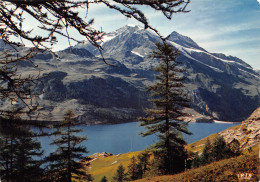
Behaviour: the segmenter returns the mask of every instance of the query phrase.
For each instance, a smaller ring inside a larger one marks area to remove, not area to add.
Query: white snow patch
[[[191,59],[192,59],[210,68],[216,71],[221,72],[225,72],[217,68],[206,64],[192,57],[187,54],[185,56],[190,58]]]
[[[114,34],[107,34],[103,36],[102,39],[103,44],[104,43],[111,40],[117,36]]]
[[[133,24],[128,24],[125,26],[134,27],[137,25]]]
[[[172,45],[178,49],[183,52],[184,56],[185,56],[204,65],[210,68],[216,70],[214,71],[222,72],[223,72],[223,71],[217,68],[206,64],[201,62],[201,61],[198,60],[192,57],[188,54],[186,53],[189,52],[185,50],[188,49],[178,44],[171,41],[169,41]]]
[[[152,31],[154,30],[148,29],[146,31],[155,36],[158,38],[160,38],[158,34],[155,33],[157,32]]]
[[[193,52],[199,52],[204,53],[212,57],[213,57],[218,60],[229,64],[229,63],[241,65],[241,66],[245,67],[244,65],[238,62],[232,60],[228,60],[217,57],[208,52],[193,48],[187,48],[180,45],[171,41],[169,41],[172,45],[184,53],[184,51],[187,53],[191,54]],[[251,69],[251,68],[246,67],[246,68]]]
[[[220,58],[211,54],[211,53],[196,49],[191,48],[187,48],[183,47],[183,49],[187,51],[191,54],[191,52],[201,52],[206,54],[210,56],[215,58],[216,59],[226,63],[231,63],[238,64],[242,66],[245,66],[243,64],[236,62],[232,60],[228,60]]]
[[[206,53],[203,51],[198,49],[190,48],[182,48],[186,50],[185,51],[189,52],[191,54],[193,52],[202,52]]]
[[[71,60],[66,59],[62,59],[59,61],[64,62],[71,62]]]
[[[184,47],[174,42],[170,41],[169,41],[173,46],[179,50],[183,50],[184,48]]]
[[[251,73],[248,72],[239,68],[238,67],[239,70],[244,72],[259,79],[260,77]]]
[[[138,56],[143,58],[144,56],[137,52],[133,51],[131,51],[132,53]]]
[[[217,57],[207,52],[202,51],[204,52],[204,53],[209,55],[215,58],[216,59],[226,63],[229,63],[241,65],[241,66],[249,69],[253,69],[240,63],[232,60],[228,60]]]
[[[39,98],[42,100],[44,95],[45,94],[41,94],[40,96],[39,94]]]
[[[137,27],[139,30],[144,29],[141,25],[128,24],[125,26],[133,27]]]
[[[236,63],[241,65],[243,65],[239,63],[231,60],[228,60],[217,57],[207,52],[203,52],[206,54],[211,55],[209,56],[213,57],[218,60],[228,63]]]

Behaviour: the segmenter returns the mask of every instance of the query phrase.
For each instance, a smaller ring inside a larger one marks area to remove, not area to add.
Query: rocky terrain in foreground
[[[231,128],[223,131],[219,133],[219,134],[223,136],[227,142],[227,143],[231,143],[233,139],[237,139],[240,143],[240,147],[244,149],[247,149],[257,144],[259,144],[260,140],[260,107],[254,111],[248,119],[242,122],[241,126],[237,129],[233,129]]]

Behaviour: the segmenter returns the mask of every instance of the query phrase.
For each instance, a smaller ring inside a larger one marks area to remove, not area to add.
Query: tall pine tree
[[[125,169],[121,163],[118,167],[116,172],[114,176],[113,175],[113,180],[114,182],[118,182],[129,181],[127,177],[127,173],[125,173]]]
[[[145,136],[157,134],[159,141],[151,148],[155,149],[155,153],[160,160],[158,162],[158,167],[162,174],[172,174],[183,170],[186,153],[184,147],[186,143],[182,137],[182,133],[190,134],[186,128],[187,124],[182,118],[186,115],[183,111],[183,108],[188,106],[186,96],[183,90],[183,78],[181,72],[183,72],[179,65],[180,64],[177,60],[179,53],[171,44],[165,42],[163,43],[156,43],[157,49],[153,51],[151,57],[155,59],[156,58],[160,60],[160,64],[153,70],[159,73],[155,78],[158,81],[147,89],[151,92],[151,100],[154,104],[154,109],[148,110],[148,117],[140,118],[141,125],[146,127],[147,131],[141,134]]]
[[[138,179],[142,179],[150,169],[150,161],[149,161],[151,154],[148,152],[146,151],[142,153],[137,156],[137,157],[139,161],[137,164],[138,178]]]
[[[207,139],[203,149],[201,156],[201,165],[204,165],[209,163],[213,161],[214,160],[212,155],[212,151],[213,147],[212,144],[208,138]]]
[[[37,182],[42,181],[42,177],[43,171],[41,168],[42,162],[41,157],[43,153],[40,143],[36,139],[36,134],[27,127],[21,124],[22,120],[15,118],[8,119],[4,119],[1,123],[1,130],[2,136],[0,137],[2,140],[2,144],[0,147],[0,169],[1,179],[7,182],[13,182],[17,181],[22,182]]]
[[[133,156],[131,159],[130,164],[128,166],[128,172],[129,180],[132,181],[137,180],[138,178],[138,170],[137,161],[135,157]]]
[[[51,181],[64,182],[71,182],[75,179],[79,179],[87,181],[92,181],[91,175],[86,173],[85,170],[86,165],[88,165],[78,161],[85,159],[84,160],[85,163],[88,159],[83,155],[88,152],[86,148],[78,145],[83,141],[87,138],[74,135],[82,131],[81,129],[76,129],[75,126],[76,126],[75,117],[72,111],[70,110],[65,113],[64,121],[57,126],[56,130],[53,134],[57,137],[52,143],[52,145],[57,145],[57,148],[55,152],[50,154],[46,159],[50,164],[49,165],[50,176],[52,177]]]

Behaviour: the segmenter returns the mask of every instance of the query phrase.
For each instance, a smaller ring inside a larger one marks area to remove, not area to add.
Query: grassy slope
[[[196,182],[201,181],[199,182],[228,181],[238,181],[237,174],[244,173],[252,173],[253,175],[252,179],[247,181],[255,181],[260,180],[259,167],[259,160],[258,156],[259,152],[259,145],[256,145],[251,153],[246,152],[246,153],[240,156],[235,158],[227,159],[212,163],[208,165],[204,166],[178,174],[169,176],[161,176],[139,180],[137,182],[189,182],[193,181]]]
[[[207,140],[207,138],[211,141],[215,140],[213,139],[218,135],[216,132],[215,134],[209,135],[209,136],[202,139],[191,144],[187,145],[186,149],[189,151],[201,153]],[[237,129],[241,127],[241,125],[235,125],[237,126],[233,126],[227,129],[233,129],[233,130]]]
[[[131,152],[125,154],[115,155],[107,157],[97,159],[92,162],[91,163],[91,168],[89,171],[89,173],[93,175],[94,179],[95,182],[100,182],[104,175],[105,176],[107,177],[108,181],[111,181],[119,165],[122,164],[125,168],[126,169],[130,162],[130,159],[134,156],[136,156],[142,152]]]

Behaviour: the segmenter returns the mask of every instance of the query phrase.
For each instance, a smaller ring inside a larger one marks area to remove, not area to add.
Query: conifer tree
[[[138,160],[137,167],[138,179],[142,179],[146,173],[146,172],[150,170],[150,166],[149,168],[150,163],[149,160],[151,155],[150,153],[146,151],[146,152],[139,154],[137,157],[139,161]]]
[[[201,164],[204,165],[211,162],[213,160],[212,157],[211,152],[212,154],[212,145],[209,139],[207,138],[206,142],[203,149],[201,156]]]
[[[133,181],[138,179],[138,172],[137,161],[135,157],[133,156],[131,159],[130,164],[128,166],[128,172],[129,178],[132,182]]]
[[[11,181],[11,177],[13,169],[13,151],[12,153],[13,147],[13,139],[8,137],[5,137],[1,136],[0,139],[0,179],[2,179],[8,182]]]
[[[108,182],[108,181],[105,175],[101,180],[100,182]]]
[[[12,128],[12,134],[8,135],[2,136],[3,145],[1,145],[0,150],[0,163],[1,179],[12,182],[12,181],[27,182],[36,182],[41,181],[43,172],[41,168],[42,162],[41,157],[43,153],[40,143],[35,139],[35,134],[27,128],[23,127],[19,129],[17,128]]]
[[[238,140],[235,139],[230,143],[228,145],[223,137],[218,135],[214,140],[212,144],[208,138],[204,146],[202,153],[200,157],[198,155],[194,160],[193,158],[193,163],[199,163],[196,165],[194,165],[194,167],[198,167],[199,165],[203,165],[216,161],[240,155],[240,144]],[[200,163],[196,162],[200,159]]]
[[[42,162],[41,157],[43,153],[41,149],[40,143],[37,141],[36,137],[37,135],[28,128],[30,127],[24,125],[23,120],[20,119],[15,111],[9,116],[9,119],[1,119],[0,124],[0,130],[2,143],[0,146],[0,172],[1,176],[0,178],[8,182],[16,181],[25,182],[37,182],[42,180],[41,175],[43,174],[43,170],[41,168]]]
[[[125,169],[121,163],[120,165],[119,165],[114,177],[113,178],[114,181],[117,182],[122,182],[128,180],[127,177],[127,173],[125,173]]]
[[[148,117],[140,118],[141,125],[146,127],[147,131],[141,135],[145,136],[157,134],[159,140],[152,148],[156,150],[156,154],[160,156],[161,161],[159,167],[163,174],[172,174],[180,171],[184,169],[184,162],[186,153],[183,147],[186,143],[182,137],[182,133],[190,134],[186,128],[187,123],[182,119],[185,114],[182,109],[188,106],[186,96],[183,90],[183,78],[181,74],[183,71],[179,66],[180,63],[177,60],[179,53],[171,44],[165,42],[163,43],[156,43],[157,48],[150,57],[160,59],[160,64],[153,70],[160,73],[154,78],[158,81],[147,89],[151,92],[151,100],[154,104],[155,109],[148,110]]]
[[[200,166],[201,164],[201,158],[198,153],[197,151],[196,153],[191,154],[193,155],[193,158],[191,164],[191,168],[196,168]]]
[[[46,159],[49,164],[50,175],[56,179],[50,179],[53,181],[70,182],[74,181],[71,179],[83,179],[86,181],[92,181],[91,175],[85,172],[85,167],[89,164],[84,164],[79,161],[84,159],[84,162],[86,162],[90,159],[85,156],[82,156],[88,152],[86,148],[78,145],[83,141],[87,138],[74,135],[82,131],[81,129],[76,129],[75,126],[76,126],[75,117],[72,111],[68,110],[65,114],[64,120],[57,127],[56,125],[56,130],[53,134],[57,137],[52,143],[52,145],[57,145],[57,148],[55,152],[50,154]]]
[[[14,148],[15,146],[15,154],[13,166],[14,166],[15,171],[13,171],[13,175],[14,181],[25,182],[34,182],[41,181],[41,177],[43,173],[42,169],[40,167],[42,163],[39,157],[41,157],[43,153],[41,149],[41,147],[40,143],[33,139],[31,135],[27,137],[20,137],[16,142]]]
[[[229,147],[231,152],[233,156],[239,156],[241,153],[240,146],[240,142],[236,139],[235,138],[231,141],[232,142],[228,144],[228,148]]]
[[[222,159],[228,158],[233,155],[231,150],[225,141],[226,140],[222,137],[224,136],[217,136],[214,140],[212,147],[212,149],[211,156],[215,159],[213,160],[218,161]]]

